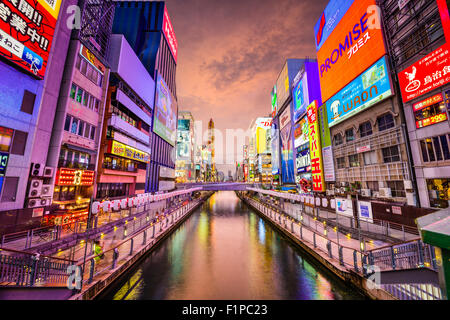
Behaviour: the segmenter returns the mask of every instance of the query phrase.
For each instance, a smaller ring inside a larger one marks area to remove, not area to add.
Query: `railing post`
[[[28,244],[29,240],[30,230],[28,230],[27,232],[26,243],[25,241],[24,249],[27,249],[28,248]]]
[[[112,270],[113,269],[116,267],[116,263],[119,255],[119,251],[118,248],[115,248],[113,252]]]
[[[147,234],[147,230],[144,230],[143,235],[143,240],[142,245],[145,245],[146,244]]]
[[[362,263],[363,275],[366,276],[367,276],[367,256],[363,254],[362,257]]]
[[[357,252],[355,249],[353,252],[354,268],[355,272],[359,273],[359,271],[357,263]]]
[[[393,246],[391,246],[391,257],[392,267],[394,271],[396,268],[395,254]]]
[[[299,233],[300,235],[300,239],[302,239],[303,241],[302,234],[302,224],[300,224],[300,229]]]
[[[127,229],[127,225],[124,225],[123,228],[123,238],[124,240],[127,236],[128,230]]]
[[[406,237],[404,227],[404,225],[402,225],[402,231],[403,237],[403,241],[406,241]]]
[[[316,247],[316,233],[313,232],[313,243],[315,249]]]
[[[436,270],[438,270],[438,268],[435,255],[434,248],[433,246],[429,245],[428,246],[430,253],[431,260],[433,269]]]
[[[30,287],[34,286],[37,274],[38,266],[38,262],[39,260],[34,256],[31,257],[32,263],[31,270],[30,277],[31,275],[30,281],[29,287],[30,285]]]
[[[343,248],[341,245],[338,250],[339,257],[339,261],[341,266],[345,266],[343,256]]]
[[[369,257],[368,255],[369,260],[369,264],[373,266],[374,264],[374,260],[373,253],[371,252],[369,252]]]
[[[5,240],[5,235],[4,236],[3,234],[2,239],[1,245],[3,248]]]
[[[129,255],[131,256],[133,252],[134,238],[131,238],[130,243],[130,251]]]
[[[155,235],[155,224],[153,224],[153,228],[152,237],[153,239]]]
[[[419,267],[423,267],[424,265],[424,252],[421,240],[417,240],[419,253]]]
[[[329,252],[329,257],[332,258],[331,244],[331,240],[328,240],[326,247],[327,245],[328,254]]]
[[[90,272],[89,276],[88,283],[91,283],[93,279],[94,275],[95,267],[95,261],[96,260],[92,259],[90,261]]]

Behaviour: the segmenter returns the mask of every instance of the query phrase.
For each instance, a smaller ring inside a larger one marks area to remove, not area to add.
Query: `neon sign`
[[[323,165],[321,149],[320,136],[318,116],[317,109],[317,101],[315,101],[309,105],[307,109],[308,124],[309,128],[310,148],[311,169],[312,173],[313,190],[319,192],[325,191],[325,188],[323,174]]]
[[[95,172],[86,170],[80,170],[65,168],[60,168],[57,173],[55,185],[62,186],[89,186],[93,185],[94,181],[94,176]]]

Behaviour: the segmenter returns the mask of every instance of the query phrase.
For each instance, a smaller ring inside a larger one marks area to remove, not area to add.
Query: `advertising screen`
[[[44,78],[45,73],[56,24],[58,18],[61,0],[20,0],[11,1],[2,0],[0,4],[0,55],[40,79]]]
[[[320,139],[320,132],[318,115],[317,108],[317,102],[315,101],[309,105],[307,109],[308,123],[310,146],[311,168],[312,176],[313,190],[316,191],[321,192],[325,191],[325,186],[323,174],[323,168],[322,153]]]
[[[134,148],[114,140],[109,140],[109,143],[107,151],[109,153],[126,158],[142,162],[148,163],[150,160],[150,155],[147,153]]]
[[[386,59],[383,57],[362,74],[326,102],[328,122],[329,128],[381,101],[392,95],[391,85],[386,64]]]
[[[8,162],[9,156],[9,154],[8,153],[0,152],[0,176],[2,176],[6,174],[6,170]]]
[[[164,9],[163,31],[164,34],[168,43],[173,57],[175,61],[176,64],[177,62],[177,53],[178,45],[174,30],[167,10],[167,9],[166,5]]]
[[[274,124],[273,122],[271,129],[271,148],[272,154],[271,152],[272,162],[272,174],[274,175],[279,174],[279,132],[278,127],[275,122]]]
[[[190,159],[190,131],[182,130],[178,130],[177,133],[177,159],[183,159],[185,160]]]
[[[328,122],[326,105],[322,105],[318,110],[319,114],[319,120],[320,134],[322,149],[323,164],[324,176],[325,181],[328,182],[335,181],[335,174],[333,152],[331,142],[330,130],[329,129]]]
[[[369,24],[373,21],[381,21],[375,0],[331,0],[315,26],[315,33],[319,72],[323,103],[327,100],[384,55],[386,51],[381,27],[373,27]]]
[[[302,77],[294,88],[293,90],[294,110],[294,122],[296,122],[304,115],[305,115],[309,99],[308,97],[307,76],[305,72]]]
[[[190,129],[190,120],[188,119],[179,119],[178,122],[178,130],[181,131],[189,131]]]
[[[294,130],[294,147],[297,148],[309,142],[308,131],[308,121],[306,116],[305,116],[295,125]]]
[[[309,148],[306,148],[302,150],[299,148],[297,151],[296,159],[296,163],[297,173],[303,173],[311,170],[310,169],[311,162]]]
[[[170,91],[162,76],[158,72],[157,79],[156,90],[154,118],[153,129],[154,133],[155,133],[173,146],[175,144],[176,136],[177,114],[177,104]]]
[[[289,122],[280,132],[282,152],[281,150],[282,175],[282,179],[283,183],[290,183],[294,184],[295,182],[294,162],[292,136],[292,127]]]
[[[287,64],[286,62],[277,80],[276,85],[277,108],[282,108],[284,103],[287,99],[289,97],[290,89]]]

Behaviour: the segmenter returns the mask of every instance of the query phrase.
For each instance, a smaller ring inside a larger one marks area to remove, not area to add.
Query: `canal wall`
[[[281,212],[272,211],[270,215],[264,212],[265,211],[271,210],[267,208],[262,210],[261,205],[254,200],[249,198],[241,193],[237,192],[238,197],[251,208],[266,221],[284,235],[328,270],[341,279],[349,283],[356,288],[362,293],[371,299],[376,300],[398,300],[395,297],[386,291],[373,285],[373,282],[367,279],[360,273],[346,266],[345,263],[340,263],[339,259],[333,258],[332,259],[326,251],[318,250],[314,234],[314,241],[308,242],[305,238],[300,239],[295,232],[293,221],[285,218],[280,218],[283,216]],[[291,230],[289,230],[289,223],[291,223]],[[301,228],[298,233],[302,234]],[[360,269],[362,269],[362,265],[359,265]],[[279,222],[276,221],[278,217]],[[336,257],[339,255],[333,255]]]
[[[127,257],[125,261],[118,266],[113,268],[108,272],[96,278],[90,283],[84,284],[81,292],[72,296],[69,300],[92,300],[102,293],[111,285],[118,280],[151,252],[171,234],[199,207],[215,192],[209,192],[200,199],[200,200],[179,216],[177,220],[172,220],[172,224],[167,226],[167,228],[156,234],[152,240],[146,243],[146,233],[143,237],[143,244],[134,252]],[[152,227],[149,228],[140,232],[141,234]]]

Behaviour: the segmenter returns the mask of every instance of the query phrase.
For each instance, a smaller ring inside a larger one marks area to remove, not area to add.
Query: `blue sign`
[[[3,176],[0,176],[0,194],[2,190],[2,188],[4,177]]]
[[[316,48],[318,52],[322,46],[346,13],[351,6],[355,0],[330,0],[330,1],[316,24],[314,27],[315,38]]]
[[[387,70],[386,59],[383,57],[340,91],[326,102],[327,114],[329,127],[331,127],[385,99],[392,95],[390,79]]]
[[[360,205],[360,211],[361,217],[371,218],[370,215],[369,207],[366,205]]]
[[[306,109],[308,104],[307,95],[305,98],[305,93],[306,95],[308,94],[307,89],[307,84],[306,73],[304,73],[304,75],[302,79],[298,82],[293,91],[294,103],[294,123],[298,121],[305,113],[306,115]]]
[[[4,175],[6,174],[7,162],[8,164],[9,155],[8,153],[0,152],[0,175]]]

